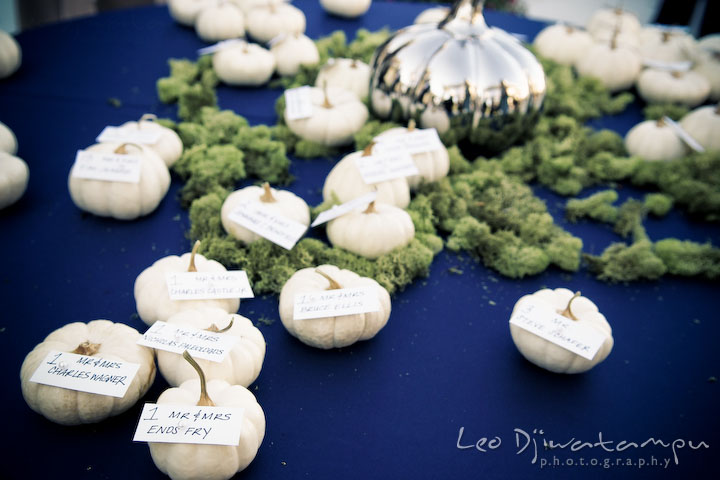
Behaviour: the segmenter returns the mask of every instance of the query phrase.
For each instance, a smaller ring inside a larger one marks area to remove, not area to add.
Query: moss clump
[[[674,202],[671,196],[659,193],[651,193],[644,196],[644,207],[647,212],[657,217],[664,217],[672,209]]]
[[[613,243],[599,256],[584,255],[591,271],[597,275],[599,279],[613,283],[657,279],[667,272],[667,268],[661,258],[655,254],[652,243],[648,240],[642,240],[629,245],[622,243]]]
[[[672,238],[657,241],[654,246],[655,253],[663,262],[667,268],[668,273],[683,276],[702,276],[712,280],[720,277],[720,249],[714,247],[709,243],[702,244],[689,241],[683,241]]]
[[[204,143],[185,150],[181,158],[172,168],[186,181],[180,192],[181,204],[186,208],[194,199],[203,195],[217,186],[224,188],[233,188],[236,183],[246,177],[246,172],[243,160],[244,154],[233,145],[214,145],[208,148]]]
[[[196,63],[186,59],[172,59],[168,61],[170,68],[170,76],[159,79],[156,86],[160,100],[164,103],[178,103],[178,116],[183,120],[194,120],[202,107],[209,106],[213,107],[217,105],[217,99],[214,89],[218,81],[217,77],[212,69],[212,59],[207,56],[200,58]]]
[[[566,216],[570,222],[575,222],[582,218],[589,218],[598,221],[608,223],[613,223],[616,221],[618,212],[616,207],[612,205],[618,198],[617,192],[613,190],[603,190],[583,199],[571,199],[566,202]]]
[[[690,111],[690,108],[686,106],[673,103],[657,103],[648,105],[642,110],[646,120],[658,120],[666,116],[676,121],[678,121]]]

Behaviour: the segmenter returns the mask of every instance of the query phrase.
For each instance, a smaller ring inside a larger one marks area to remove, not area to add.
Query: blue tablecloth
[[[720,443],[720,385],[709,380],[720,375],[718,282],[676,278],[626,285],[608,285],[584,271],[571,275],[554,270],[523,280],[507,280],[466,256],[443,252],[434,260],[430,276],[394,296],[391,321],[373,340],[331,352],[309,348],[287,334],[279,321],[274,295],[242,302],[240,313],[253,319],[265,316],[278,321],[260,327],[268,343],[262,374],[251,388],[267,415],[267,433],[256,459],[238,478],[559,478],[720,478],[717,454]],[[63,428],[29,410],[20,392],[19,371],[24,356],[51,331],[69,322],[104,318],[146,329],[136,315],[132,289],[136,275],[160,257],[189,251],[187,214],[175,199],[181,181],[174,177],[170,192],[155,213],[129,223],[85,215],[71,203],[66,180],[77,150],[91,144],[102,127],[136,119],[147,112],[174,117],[175,107],[158,103],[154,80],[167,74],[167,57],[194,57],[202,43],[193,32],[174,23],[164,7],[113,12],[18,34],[23,53],[23,66],[13,77],[0,81],[0,119],[16,132],[20,155],[31,169],[29,189],[17,204],[0,212],[2,267],[0,274],[0,378],[6,430],[0,474],[3,478],[164,478],[153,464],[146,444],[131,442],[142,402],[118,417],[93,425]],[[526,362],[513,346],[508,329],[509,314],[518,297],[546,286],[580,290],[597,304],[612,326],[616,345],[607,360],[585,375],[553,375]],[[297,1],[308,17],[308,33],[313,39],[341,28],[352,38],[356,29],[406,26],[427,4],[375,1],[366,16],[352,21],[327,16],[313,0]],[[232,108],[254,123],[275,123],[273,104],[280,90],[218,88],[221,108]],[[719,226],[691,222],[678,210],[662,220],[646,220],[650,238],[675,237],[720,243]],[[567,224],[563,218],[564,199],[537,187],[558,222],[585,241],[585,250],[597,254],[617,238],[607,226],[591,223]],[[312,204],[319,204],[322,181],[336,159],[296,160],[291,169],[298,180],[289,188]],[[534,36],[543,24],[512,15],[487,12],[488,24]],[[641,117],[636,106],[622,116],[598,121],[623,133]],[[154,401],[167,385],[159,375],[144,401]],[[624,447],[623,441],[641,444],[652,438],[669,444]],[[543,439],[566,447],[545,450]],[[122,101],[120,109],[108,103],[109,97]],[[625,187],[622,198],[639,193]],[[567,442],[588,442],[578,450]]]

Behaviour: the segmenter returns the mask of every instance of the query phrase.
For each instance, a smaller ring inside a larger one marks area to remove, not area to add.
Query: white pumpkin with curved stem
[[[265,5],[260,5],[253,8],[247,13],[247,24],[248,34],[260,43],[266,43],[282,34],[289,35],[304,34],[306,26],[306,18],[303,12],[295,6],[281,2],[273,1]]]
[[[704,102],[710,92],[710,85],[704,77],[695,71],[681,72],[673,72],[648,68],[639,75],[636,86],[639,94],[647,103],[661,103],[666,102],[683,104],[690,107],[694,107]]]
[[[15,39],[11,35],[0,29],[0,78],[5,78],[13,74],[20,67],[22,58],[21,48]]]
[[[370,67],[365,63],[359,60],[346,58],[331,58],[320,70],[316,78],[315,86],[321,88],[325,85],[329,87],[338,87],[354,92],[359,99],[363,99],[368,96],[371,71]]]
[[[182,25],[193,27],[197,18],[202,10],[214,4],[217,0],[168,0],[168,7],[170,15],[174,20]]]
[[[359,100],[355,94],[345,89],[334,87],[321,88],[310,87],[310,95],[313,111],[311,117],[299,119],[288,119],[287,110],[283,113],[285,121],[291,131],[300,137],[330,147],[335,147],[350,144],[354,136],[364,125],[368,118],[368,111],[366,106]]]
[[[129,409],[144,395],[152,384],[156,375],[153,350],[136,344],[141,336],[136,330],[126,325],[105,320],[95,320],[88,323],[77,322],[66,325],[52,332],[25,357],[20,371],[22,394],[29,407],[54,422],[65,425],[74,425],[99,422],[109,417],[117,415]],[[101,358],[112,361],[117,361],[140,364],[139,369],[122,398],[83,392],[31,382],[30,378],[51,351],[65,352]]]
[[[276,64],[274,55],[268,50],[256,44],[242,42],[223,47],[213,55],[213,67],[219,79],[226,84],[234,86],[258,86],[267,83],[274,73]]]
[[[590,34],[583,30],[567,25],[555,24],[547,27],[540,31],[533,41],[533,45],[540,55],[565,65],[573,65],[582,57],[593,44],[593,40]]]
[[[200,366],[185,352],[186,360],[191,361],[201,378],[186,381],[178,387],[165,390],[155,403],[160,404],[234,407],[243,409],[239,443],[235,446],[173,443],[148,443],[151,456],[158,469],[174,480],[227,480],[246,468],[254,459],[265,435],[265,415],[253,394],[243,386],[230,384],[221,380],[211,380],[206,382]]]
[[[5,152],[14,155],[17,153],[17,140],[12,130],[4,124],[5,123],[0,122],[0,152]]]
[[[402,177],[371,184],[365,183],[356,164],[356,159],[364,155],[370,155],[374,146],[370,145],[363,151],[354,152],[346,156],[332,168],[325,180],[323,188],[323,198],[325,202],[336,200],[344,203],[374,191],[377,193],[376,201],[404,208],[410,204],[410,189],[406,177]]]
[[[27,188],[29,177],[29,169],[26,163],[21,159],[8,153],[0,151],[0,210],[14,203],[21,198]]]
[[[195,244],[191,253],[186,253],[181,256],[168,256],[158,260],[139,274],[134,283],[134,296],[139,317],[148,325],[152,325],[157,321],[166,321],[172,316],[180,311],[202,307],[217,307],[228,313],[237,312],[241,301],[237,298],[223,299],[189,300],[172,300],[169,295],[166,278],[167,274],[187,272],[222,272],[226,271],[225,267],[217,261],[206,259],[203,255],[197,254],[200,244],[198,240]]]
[[[639,36],[642,30],[642,25],[635,14],[626,10],[618,8],[612,9],[599,9],[592,14],[586,26],[587,31],[594,36],[609,31],[617,31],[621,33],[627,33]]]
[[[361,276],[349,270],[341,269],[333,265],[322,265],[315,268],[305,268],[294,273],[283,286],[279,299],[279,314],[282,322],[289,333],[307,345],[324,349],[339,348],[351,345],[358,341],[371,339],[387,324],[391,311],[391,303],[389,293],[373,279]],[[346,288],[360,288],[370,286],[376,293],[380,307],[379,311],[357,314],[325,317],[302,320],[294,320],[294,303],[296,295]]]
[[[412,189],[416,188],[423,183],[429,183],[437,181],[448,175],[450,165],[449,156],[447,149],[444,145],[437,150],[414,153],[411,156],[420,174],[406,177],[409,187]],[[407,128],[403,127],[393,128],[382,133],[376,137],[376,141],[381,142],[385,139],[411,132],[415,129],[414,121],[410,119],[410,124]]]
[[[599,79],[608,90],[614,92],[630,88],[635,82],[641,70],[641,59],[635,51],[617,44],[615,40],[608,43],[596,43],[588,49],[585,55],[578,60],[575,66],[580,75],[591,76]]]
[[[237,341],[221,363],[202,359],[195,359],[203,370],[208,380],[219,379],[234,385],[248,386],[256,380],[261,370],[265,356],[266,344],[262,333],[245,317],[235,314],[230,314],[223,309],[215,307],[198,307],[174,313],[167,321],[169,325],[205,330],[235,337]],[[158,349],[157,354],[159,370],[170,386],[177,386],[197,376],[192,366],[176,353]]]
[[[245,18],[240,8],[230,2],[220,2],[207,7],[202,10],[197,17],[195,23],[195,29],[198,36],[205,42],[218,42],[222,40],[237,38],[245,36]]]
[[[303,199],[289,191],[272,189],[267,183],[262,186],[249,186],[231,193],[224,201],[221,211],[221,220],[224,228],[230,235],[246,244],[248,244],[263,238],[256,233],[242,226],[230,219],[231,213],[242,205],[248,203],[258,203],[277,215],[285,217],[307,226],[310,222],[310,214],[309,207]]]
[[[291,76],[297,74],[302,65],[310,66],[315,65],[319,62],[319,53],[315,44],[311,39],[303,34],[297,34],[293,35],[282,35],[278,37],[271,42],[270,49],[276,60],[276,71],[282,76]]]
[[[90,146],[85,150],[92,152],[140,156],[140,179],[138,183],[80,178],[74,176],[75,164],[71,170],[68,179],[68,185],[71,197],[74,203],[81,209],[99,216],[111,217],[122,220],[131,220],[148,214],[155,210],[162,200],[167,192],[170,184],[170,176],[167,166],[157,153],[148,146],[130,144],[103,143]]]
[[[682,157],[688,153],[688,149],[686,145],[671,127],[664,122],[661,118],[660,120],[650,120],[642,122],[636,125],[627,132],[625,139],[625,144],[626,148],[631,155],[638,156],[646,160],[657,161],[665,161]]]
[[[157,132],[159,136],[158,140],[152,144],[145,144],[159,155],[168,167],[172,166],[181,157],[183,150],[183,146],[182,141],[175,131],[155,122],[158,118],[153,114],[144,114],[139,121],[132,121],[124,123],[119,128],[130,131],[138,131]]]
[[[527,302],[532,302],[542,307],[576,321],[581,328],[587,329],[604,336],[604,341],[592,361],[540,337],[510,322],[510,330],[513,341],[520,352],[527,360],[540,367],[556,373],[581,373],[589,370],[599,363],[606,359],[612,349],[614,342],[611,328],[606,319],[598,310],[597,306],[590,300],[565,288],[543,289],[532,294],[521,297],[514,306],[513,313]]]
[[[326,230],[328,238],[333,245],[367,258],[374,259],[410,243],[414,237],[415,232],[414,225],[410,216],[405,210],[391,205],[373,202],[365,209],[358,209],[328,222]]]
[[[684,130],[694,139],[707,150],[720,150],[720,104],[713,106],[702,106],[694,110],[683,117],[679,123]]]
[[[364,15],[369,9],[371,5],[371,0],[320,0],[320,5],[328,12],[335,15],[347,18],[355,18]]]

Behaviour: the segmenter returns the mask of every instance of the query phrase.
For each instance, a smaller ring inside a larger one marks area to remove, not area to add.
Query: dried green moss
[[[584,255],[591,271],[597,275],[599,279],[613,283],[646,280],[656,280],[667,272],[667,268],[661,258],[655,254],[652,243],[648,240],[643,240],[629,245],[622,243],[612,243],[600,256]]]
[[[709,243],[702,244],[689,241],[683,241],[672,238],[657,241],[654,246],[655,253],[663,262],[667,268],[668,273],[683,276],[701,276],[711,279],[715,279],[720,278],[720,249],[713,246]]]
[[[570,222],[575,222],[582,218],[589,218],[598,221],[608,223],[615,223],[618,213],[616,207],[612,205],[618,198],[617,192],[613,190],[603,190],[583,199],[571,199],[566,202],[566,216]]]
[[[649,213],[657,217],[664,217],[672,209],[674,202],[671,196],[659,193],[645,194],[644,203],[645,210]]]
[[[657,103],[648,105],[642,110],[646,120],[658,120],[663,117],[666,116],[676,121],[678,121],[690,111],[690,108],[686,106],[673,103]]]

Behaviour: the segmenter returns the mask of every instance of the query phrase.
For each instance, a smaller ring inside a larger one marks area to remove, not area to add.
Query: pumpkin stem
[[[376,209],[375,208],[375,201],[372,201],[368,206],[362,213],[365,214],[369,214],[378,213]]]
[[[258,198],[264,203],[273,203],[277,202],[276,198],[272,195],[272,191],[270,186],[268,182],[265,182],[263,185],[264,193]]]
[[[157,120],[157,116],[155,114],[147,113],[143,114],[138,122],[138,128],[140,128],[142,124],[142,122],[147,121],[153,121]]]
[[[671,39],[672,35],[670,31],[664,31],[663,30],[661,39],[662,43],[666,43]]]
[[[187,271],[190,272],[197,272],[197,269],[195,263],[195,257],[200,245],[200,240],[197,240],[193,246],[191,253],[189,266]]]
[[[666,126],[666,122],[664,118],[665,117],[661,117],[657,120],[656,125],[658,127],[662,127]]]
[[[133,146],[139,149],[140,150],[142,150],[142,147],[134,143],[123,143],[115,149],[113,153],[117,154],[121,154],[123,155],[128,154],[127,147],[129,146]]]
[[[342,286],[335,280],[327,274],[322,271],[318,268],[316,268],[314,272],[326,278],[329,282],[329,286],[325,289],[328,290],[333,290],[342,289]]]
[[[416,123],[415,119],[411,118],[408,123],[407,131],[410,132],[414,131],[416,128]]]
[[[575,32],[575,28],[574,27],[570,25],[566,25],[566,32],[567,34],[571,34]]]
[[[357,67],[357,63],[358,61],[357,59],[353,59],[351,64],[350,67],[354,69],[358,68]]]
[[[373,147],[375,146],[375,142],[373,141],[371,141],[363,150],[362,157],[371,156],[372,154]]]
[[[76,354],[87,356],[92,356],[98,352],[101,346],[101,344],[92,343],[88,340],[87,340],[77,346],[71,353]]]
[[[333,106],[330,102],[328,97],[327,86],[327,81],[323,81],[323,87],[324,101],[322,106],[327,109],[333,108]]]
[[[230,330],[232,328],[234,321],[234,320],[231,316],[230,321],[230,323],[225,327],[221,329],[214,323],[209,326],[211,327],[206,328],[205,331],[207,331],[215,333],[223,333]]]
[[[183,358],[195,369],[199,376],[200,380],[200,397],[196,405],[199,406],[215,406],[214,402],[212,401],[207,392],[207,388],[206,379],[205,375],[202,369],[192,356],[191,356],[186,349],[183,353]]]
[[[679,71],[672,71],[671,74],[673,78],[677,78],[678,79],[683,77],[683,72]]]
[[[567,307],[559,314],[561,315],[571,319],[578,322],[578,318],[572,313],[571,309],[571,305],[573,301],[577,298],[581,296],[581,292],[579,291],[578,291],[571,297],[567,305]]]

